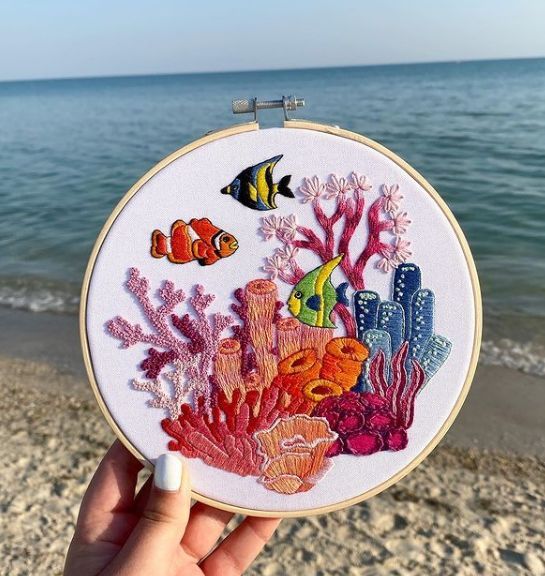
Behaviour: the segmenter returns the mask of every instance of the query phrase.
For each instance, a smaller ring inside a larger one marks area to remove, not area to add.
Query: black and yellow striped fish
[[[288,186],[292,175],[286,175],[276,184],[273,183],[273,169],[284,155],[278,155],[246,169],[239,174],[230,184],[222,189],[220,193],[230,195],[244,205],[255,210],[265,211],[277,208],[275,200],[276,195],[279,194],[290,198],[294,198],[294,194]]]

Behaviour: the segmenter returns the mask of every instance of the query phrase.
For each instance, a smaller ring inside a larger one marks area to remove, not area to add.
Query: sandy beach
[[[492,574],[545,574],[545,497],[541,488],[545,483],[545,442],[543,438],[545,391],[544,380],[499,367],[479,367],[473,388],[458,420],[431,457],[395,486],[368,502],[328,515],[283,521],[278,533],[248,573],[267,575],[294,574]],[[5,463],[1,473],[0,494],[1,572],[11,576],[60,574],[82,495],[100,459],[114,437],[98,409],[84,377],[78,351],[76,318],[2,310],[0,316],[4,329],[0,341],[0,381],[3,422],[0,438],[5,454],[17,455]],[[17,341],[16,330],[26,330],[25,356],[9,343]]]

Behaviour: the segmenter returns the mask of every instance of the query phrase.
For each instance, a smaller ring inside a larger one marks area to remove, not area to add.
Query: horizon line
[[[42,82],[112,79],[119,78],[132,78],[204,75],[238,74],[276,72],[288,72],[314,70],[347,69],[356,68],[370,68],[404,66],[417,66],[439,64],[460,64],[486,62],[495,62],[525,60],[534,60],[545,59],[545,55],[538,56],[503,57],[495,58],[480,58],[441,60],[433,60],[405,62],[376,63],[302,67],[284,68],[253,68],[234,70],[221,70],[174,72],[160,72],[140,73],[70,76],[11,79],[0,79],[0,84],[9,83]]]

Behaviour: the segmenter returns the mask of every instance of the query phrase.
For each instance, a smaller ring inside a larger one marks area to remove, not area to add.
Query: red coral
[[[326,418],[331,429],[339,434],[339,439],[329,448],[328,457],[344,453],[365,455],[384,450],[398,451],[404,449],[408,444],[407,431],[413,423],[415,398],[425,379],[425,373],[417,361],[412,361],[411,379],[408,385],[406,363],[409,343],[405,342],[393,358],[391,364],[391,382],[387,380],[384,352],[380,350],[370,363],[370,380],[375,391],[366,393],[347,392],[337,397],[329,397],[318,404],[311,415]]]
[[[248,391],[243,402],[240,390],[235,390],[230,401],[223,391],[218,391],[212,413],[208,414],[203,398],[199,399],[195,408],[188,404],[182,406],[180,416],[174,420],[166,418],[161,422],[163,430],[174,439],[169,444],[169,450],[180,451],[185,457],[202,459],[206,464],[245,476],[251,475],[260,476],[262,460],[257,451],[257,444],[252,435],[258,430],[269,428],[277,419],[308,411],[309,403],[303,399],[290,396],[275,386],[270,386],[260,395],[258,391]],[[259,410],[253,410],[258,402]]]

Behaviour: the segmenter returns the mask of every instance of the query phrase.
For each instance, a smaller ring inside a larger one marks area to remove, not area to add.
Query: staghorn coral
[[[142,276],[137,268],[130,268],[126,286],[139,304],[152,331],[147,333],[140,324],[133,324],[118,315],[106,323],[106,328],[111,335],[121,341],[122,346],[126,348],[141,343],[151,344],[164,350],[160,353],[154,348],[148,350],[149,357],[139,366],[149,375],[156,379],[165,365],[169,362],[178,361],[178,370],[182,371],[186,381],[184,385],[187,392],[191,392],[197,396],[203,396],[207,410],[211,409],[211,386],[209,374],[212,366],[212,361],[217,351],[222,333],[232,322],[232,317],[218,313],[207,316],[207,310],[214,299],[214,295],[206,294],[203,287],[199,285],[194,286],[194,294],[187,300],[186,295],[182,290],[175,290],[173,282],[165,281],[157,293],[162,302],[159,306],[154,305],[149,296],[150,285],[148,279]],[[166,400],[160,400],[160,388],[157,382],[148,384],[137,382],[137,388],[143,390],[147,389],[156,395],[157,401],[165,404]],[[188,300],[192,313],[187,313],[181,316],[174,314],[175,307]]]
[[[409,243],[400,236],[405,233],[410,222],[405,212],[399,212],[399,205],[402,197],[397,184],[389,186],[384,184],[381,189],[382,194],[374,200],[366,211],[366,194],[372,187],[367,177],[353,172],[347,179],[331,174],[326,183],[320,181],[317,176],[304,179],[298,190],[302,197],[302,202],[311,204],[321,235],[312,228],[297,225],[294,216],[263,220],[261,231],[266,240],[276,239],[282,244],[266,262],[264,268],[273,280],[279,278],[289,284],[295,285],[304,276],[304,272],[297,262],[298,249],[312,251],[324,264],[338,254],[344,254],[341,267],[352,288],[362,291],[365,287],[364,272],[368,262],[374,256],[381,256],[376,266],[385,272],[396,268],[410,256]],[[349,310],[339,302],[335,308],[347,331],[348,336],[355,336],[355,326]],[[365,215],[367,238],[358,245],[359,254],[351,255],[352,241],[356,230],[360,229]],[[324,200],[335,200],[333,211],[328,215],[324,209]],[[383,239],[383,232],[391,232],[395,237],[390,244]]]
[[[370,366],[370,377],[373,387],[373,392],[346,392],[340,396],[332,396],[320,401],[311,415],[325,418],[333,431],[338,432],[338,438],[328,452],[328,456],[335,456],[342,453],[358,455],[367,455],[383,450],[403,450],[408,442],[407,431],[412,424],[414,415],[414,401],[425,380],[424,371],[416,360],[412,360],[412,369],[409,381],[406,366],[409,342],[405,342],[392,359],[389,379],[385,363],[386,356],[381,349],[372,360]]]
[[[276,420],[270,428],[256,432],[254,437],[258,444],[258,452],[263,459],[259,481],[267,488],[283,494],[292,494],[310,490],[331,466],[331,462],[325,458],[327,451],[336,439],[338,435],[330,430],[327,420],[320,418],[313,418],[302,414],[298,414],[293,416]]]
[[[207,410],[203,399],[199,398],[195,406],[182,404],[178,418],[165,418],[161,423],[163,430],[174,439],[169,442],[169,449],[180,453],[189,458],[199,458],[208,465],[244,476],[259,475],[262,459],[257,450],[257,445],[253,436],[256,431],[269,427],[278,419],[306,409],[305,400],[298,398],[292,398],[275,386],[269,386],[260,396],[257,391],[249,390],[243,402],[241,398],[241,390],[234,390],[230,400],[222,390],[217,392],[211,414]],[[258,400],[261,408],[257,412],[252,409]]]

